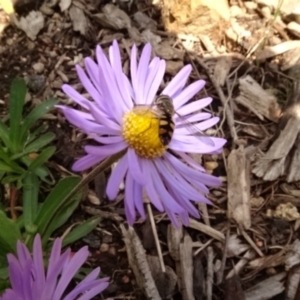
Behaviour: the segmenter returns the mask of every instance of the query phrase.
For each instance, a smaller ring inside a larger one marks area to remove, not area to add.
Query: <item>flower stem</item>
[[[159,259],[162,272],[165,273],[166,271],[165,265],[164,264],[162,252],[160,244],[158,237],[158,234],[156,228],[154,219],[152,210],[151,205],[150,203],[146,203],[147,209],[149,215],[151,226],[153,233],[155,241],[158,254]]]

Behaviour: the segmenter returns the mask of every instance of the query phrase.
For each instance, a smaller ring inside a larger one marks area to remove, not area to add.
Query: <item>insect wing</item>
[[[206,134],[198,128],[197,127],[197,126],[188,121],[182,116],[176,112],[176,114],[185,128],[186,128],[190,131],[191,135],[195,136],[201,140],[202,142],[211,146],[215,146],[215,144],[211,137]]]

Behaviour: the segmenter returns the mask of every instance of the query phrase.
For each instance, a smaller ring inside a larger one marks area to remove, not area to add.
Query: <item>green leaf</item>
[[[11,151],[15,150],[13,148],[13,145],[10,139],[9,134],[9,130],[5,124],[0,120],[0,139],[4,142],[5,146],[11,150]]]
[[[25,147],[24,152],[28,153],[33,152],[37,152],[42,148],[47,145],[52,141],[55,139],[55,134],[50,132],[47,133],[41,136],[35,140]]]
[[[7,172],[15,172],[15,170],[10,166],[4,162],[2,161],[0,161],[0,171]]]
[[[81,199],[81,195],[77,195],[77,197],[75,197],[69,202],[65,205],[61,207],[49,225],[43,236],[43,240],[47,241],[54,231],[66,223],[67,221],[79,205]]]
[[[38,106],[33,109],[26,117],[23,122],[20,135],[22,140],[24,144],[25,143],[28,132],[31,127],[43,116],[52,109],[57,102],[57,101],[53,99],[48,99],[50,100],[45,101]]]
[[[21,124],[23,107],[25,102],[26,91],[27,91],[25,82],[22,78],[17,78],[13,80],[10,90],[9,105],[10,125],[9,136],[13,146],[15,152],[17,152],[20,147],[22,147],[22,142],[19,140],[21,132],[20,129]]]
[[[77,186],[80,181],[80,177],[68,177],[59,181],[47,197],[40,210],[34,223],[38,226],[38,232],[43,236],[52,221],[58,213],[62,206],[67,205],[64,200],[73,189]]]
[[[16,162],[12,161],[8,154],[6,153],[2,147],[0,147],[0,159],[1,159],[15,171],[15,172],[22,173],[24,172],[24,169],[19,166]]]
[[[1,266],[0,271],[0,279],[7,279],[8,277],[8,269],[7,267],[3,268]],[[6,265],[7,265],[7,261],[6,261]],[[6,259],[6,258],[5,256],[5,261]]]
[[[46,124],[40,124],[42,125],[36,128],[31,132],[29,133],[31,134],[27,135],[26,142],[28,144],[35,140],[35,139],[47,130],[49,126]]]
[[[81,224],[76,227],[67,234],[63,240],[63,247],[64,247],[80,239],[90,233],[99,223],[101,219],[100,217],[96,216],[93,217],[85,221]]]
[[[15,253],[17,240],[21,240],[21,234],[17,225],[14,221],[9,218],[1,211],[0,212],[0,222],[1,226],[0,235],[0,256],[7,253]]]
[[[38,200],[39,182],[37,177],[34,173],[30,172],[28,172],[25,177],[24,179],[23,186],[23,208],[24,224],[26,229],[31,228],[32,228],[34,224],[34,220],[36,219],[38,208]]]
[[[2,185],[3,184],[7,184],[17,181],[20,177],[20,175],[9,175],[5,177],[1,180]]]
[[[55,139],[55,134],[48,132],[50,133],[47,133],[28,144],[22,152],[11,156],[11,160],[15,160],[25,156],[33,152],[37,152],[41,150],[41,149]]]
[[[66,222],[74,212],[78,206],[80,202],[81,198],[79,194],[78,196],[73,199],[71,199],[73,200],[62,207],[61,207],[59,211],[55,217],[55,221],[54,219],[49,226],[50,234],[49,236],[57,229],[66,223]]]
[[[28,166],[29,170],[34,170],[41,166],[46,162],[47,162],[50,157],[54,154],[56,149],[54,146],[50,146],[42,151],[38,156],[38,157],[33,160],[32,161],[30,165]]]
[[[56,182],[55,181],[54,179],[50,180],[47,179],[48,176],[50,176],[50,171],[44,166],[42,166],[34,170],[34,173],[44,182],[50,185],[52,185]]]

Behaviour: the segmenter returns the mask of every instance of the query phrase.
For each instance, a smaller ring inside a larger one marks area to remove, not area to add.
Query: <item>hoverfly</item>
[[[214,146],[214,142],[211,138],[196,127],[196,126],[189,122],[182,116],[175,111],[174,106],[172,100],[169,96],[165,95],[157,96],[153,103],[156,109],[152,109],[158,118],[160,122],[159,123],[159,137],[163,145],[166,146],[170,143],[175,129],[175,124],[172,117],[176,114],[184,126],[191,129],[191,133],[202,139],[203,142],[212,146]]]

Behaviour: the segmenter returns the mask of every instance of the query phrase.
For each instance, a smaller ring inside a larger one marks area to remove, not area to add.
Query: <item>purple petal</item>
[[[150,105],[153,101],[160,85],[163,79],[163,77],[165,73],[166,64],[164,60],[161,60],[157,57],[155,57],[149,66],[149,69],[147,77],[144,91],[145,95],[145,104]]]
[[[82,107],[86,109],[88,109],[84,102],[87,101],[88,101],[88,99],[84,97],[79,93],[72,87],[70,85],[64,84],[63,86],[62,84],[62,89],[65,94],[75,102],[81,106]]]
[[[156,208],[158,210],[161,212],[165,211],[164,210],[161,199],[160,199],[154,186],[154,184],[151,176],[149,176],[147,184],[144,187],[151,202]],[[153,167],[154,168],[155,168],[149,161],[148,159],[142,159],[143,165],[142,163],[144,173],[147,174],[151,175]]]
[[[183,88],[184,87],[189,76],[192,70],[192,66],[190,65],[186,65],[180,70],[170,82],[167,86],[162,92],[163,95],[167,95],[171,97],[172,98],[178,94]]]
[[[97,102],[101,102],[102,98],[102,96],[99,92],[94,86],[91,82],[82,68],[78,65],[76,65],[76,70],[79,78],[81,82],[85,89],[93,99]]]
[[[35,276],[36,276],[35,281],[36,281],[34,294],[40,295],[43,288],[44,288],[45,282],[45,274],[43,258],[42,251],[42,243],[41,238],[39,234],[38,233],[35,237],[34,241],[33,250],[33,260],[34,268],[36,273]]]
[[[144,220],[146,217],[144,207],[143,194],[143,187],[139,184],[135,182],[133,186],[133,196],[134,204],[142,219]]]
[[[193,178],[198,178],[199,181],[208,186],[212,187],[216,187],[220,186],[222,182],[221,181],[220,179],[214,176],[207,174],[201,173],[198,171],[192,169],[176,158],[172,155],[168,153],[165,153],[164,157],[170,162],[177,171],[182,173],[185,177],[186,176]]]
[[[146,181],[145,177],[145,173],[142,172],[141,163],[141,161],[135,152],[131,147],[129,147],[127,153],[128,162],[129,170],[134,180],[138,183],[142,185],[145,185]]]
[[[104,136],[106,137],[95,135],[97,134],[91,134],[90,137],[91,137],[98,142],[102,144],[113,144],[118,143],[123,141],[125,139],[121,136]]]
[[[176,213],[178,213],[182,212],[182,208],[177,204],[166,189],[164,185],[158,172],[157,171],[155,166],[154,166],[152,161],[149,162],[153,165],[153,166],[151,174],[152,180],[154,187],[157,192],[165,207],[167,206],[170,210]]]
[[[123,180],[128,169],[128,162],[127,155],[124,155],[117,164],[115,168],[113,170],[108,180],[107,186],[106,189],[106,193],[109,199],[112,200],[116,198],[119,191],[119,188],[122,181]]]
[[[150,44],[149,43],[144,46],[142,52],[138,66],[137,73],[137,82],[138,84],[135,90],[134,90],[136,97],[135,99],[137,104],[146,104],[145,91],[144,91],[146,80],[147,73],[152,49]]]
[[[78,160],[73,164],[72,169],[73,171],[78,172],[84,171],[96,165],[104,159],[106,158],[106,156],[98,155],[87,154],[87,155],[83,157]]]
[[[137,102],[137,97],[136,92],[138,89],[138,85],[137,68],[137,49],[135,43],[132,47],[131,52],[130,65],[130,69],[131,79],[134,95],[135,104],[141,104]]]
[[[102,112],[94,103],[88,102],[85,104],[88,106],[91,113],[91,114],[96,121],[102,125],[106,126],[108,128],[119,132],[121,131],[120,124],[115,122],[110,119],[104,114]]]
[[[188,101],[195,95],[204,87],[205,83],[205,81],[203,80],[199,80],[187,86],[180,94],[173,98],[174,107],[176,111],[183,105]]]
[[[87,259],[89,253],[87,245],[78,251],[74,255],[64,267],[64,268],[62,272],[61,277],[59,280],[54,294],[52,300],[60,300],[65,290],[72,279],[79,269]]]
[[[99,66],[96,64],[94,60],[89,57],[88,57],[84,59],[85,67],[86,70],[91,80],[93,85],[97,90],[99,94],[100,95],[102,96],[102,92],[100,86]],[[100,105],[103,104],[103,98],[101,97],[102,98],[97,99],[93,99]]]
[[[90,289],[90,290],[80,297],[79,296],[78,300],[87,300],[91,299],[95,296],[97,295],[105,289],[106,289],[109,284],[108,282],[101,282],[103,283],[97,282],[95,287]]]
[[[193,113],[198,110],[200,110],[205,107],[209,105],[212,101],[213,100],[211,97],[207,97],[199,100],[194,101],[190,103],[180,107],[176,112],[182,116],[184,116],[188,114]]]
[[[126,143],[123,140],[122,142],[114,144],[102,146],[95,146],[89,145],[85,146],[85,151],[89,154],[102,156],[107,157],[114,154],[119,152],[123,150],[128,147]]]
[[[125,184],[125,212],[128,223],[131,225],[133,224],[136,218],[136,214],[133,197],[133,190],[134,180],[130,173],[128,173],[126,177]]]
[[[211,118],[212,116],[210,113],[202,112],[199,113],[195,113],[191,114],[188,116],[184,116],[180,117],[177,115],[176,114],[174,120],[176,128],[174,129],[179,129],[183,128],[178,126],[181,126],[186,127],[190,126],[190,123],[194,123],[192,126],[193,127],[198,125],[195,123],[193,122],[197,122],[205,120]]]

